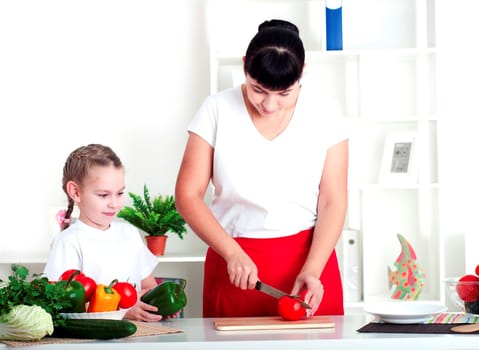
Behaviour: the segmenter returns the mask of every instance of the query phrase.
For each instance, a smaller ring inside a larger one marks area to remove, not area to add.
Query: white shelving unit
[[[389,298],[387,267],[393,265],[401,250],[396,234],[400,233],[411,243],[426,274],[426,281],[420,300],[445,301],[442,280],[444,273],[442,265],[443,254],[438,207],[439,189],[437,136],[438,118],[436,98],[435,0],[403,0],[365,1],[343,0],[343,51],[325,51],[324,0],[252,0],[232,1],[210,0],[209,5],[211,94],[239,83],[242,72],[242,58],[250,38],[256,33],[258,24],[267,19],[281,18],[289,20],[298,25],[306,50],[306,74],[313,78],[317,85],[318,95],[330,94],[341,104],[344,114],[355,128],[350,141],[350,162],[349,207],[345,229],[358,231],[362,249],[359,253],[360,281],[359,302]],[[403,181],[384,182],[381,174],[383,167],[383,156],[387,135],[398,133],[415,133],[414,154],[416,172]],[[339,251],[340,259],[346,260]]]

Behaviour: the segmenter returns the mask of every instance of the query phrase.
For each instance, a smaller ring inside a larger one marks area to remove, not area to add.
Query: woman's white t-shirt
[[[206,99],[190,123],[188,130],[200,136],[214,148],[214,159],[212,181],[214,192],[211,208],[215,216],[226,231],[233,237],[267,238],[288,236],[314,226],[317,218],[317,205],[319,193],[319,185],[327,150],[333,145],[348,138],[346,129],[341,121],[341,112],[337,104],[330,100],[323,99],[303,83],[297,102],[293,117],[285,130],[273,140],[265,139],[255,127],[246,109],[240,86],[223,91]]]
[[[119,221],[113,221],[109,229],[103,231],[89,226],[78,220],[69,227],[57,235],[53,244],[44,272],[49,280],[57,280],[64,271],[70,269],[79,269],[86,275],[94,279],[96,283],[108,285],[115,279],[119,281],[127,281],[136,285],[137,289],[141,291],[141,281],[152,273],[158,263],[157,259],[144,244],[139,232],[135,227],[128,223]]]

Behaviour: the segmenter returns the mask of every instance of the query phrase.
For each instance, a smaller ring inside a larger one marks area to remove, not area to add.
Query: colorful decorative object
[[[389,289],[392,289],[391,299],[410,300],[417,300],[424,286],[425,276],[423,268],[417,261],[416,253],[410,244],[401,234],[397,234],[401,247],[401,252],[394,264],[396,270],[394,271],[388,266]]]

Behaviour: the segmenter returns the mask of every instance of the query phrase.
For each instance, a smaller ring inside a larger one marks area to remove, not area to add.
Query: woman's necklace
[[[263,136],[269,140],[272,140],[281,134],[284,129],[284,124],[289,118],[289,114],[287,109],[284,109],[283,113],[279,120],[279,122],[271,132],[270,124],[271,120],[267,117],[261,116],[255,108],[248,101],[246,104],[248,113],[252,121],[256,128]]]
[[[283,130],[282,128],[284,124],[287,114],[287,110],[285,109],[276,126],[272,126],[273,118],[262,116],[256,111],[254,107],[250,107],[249,110],[250,117],[257,130],[267,139],[272,140],[278,136]]]

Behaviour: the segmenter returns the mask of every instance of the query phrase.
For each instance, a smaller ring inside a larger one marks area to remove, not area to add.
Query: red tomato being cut
[[[291,321],[295,321],[306,318],[306,309],[302,307],[297,299],[290,296],[281,296],[278,301],[278,312],[281,317],[286,320]]]
[[[138,297],[136,289],[133,284],[126,282],[117,282],[117,283],[113,285],[113,289],[117,291],[120,295],[121,296],[119,304],[120,309],[121,308],[129,308],[135,305],[138,299]]]

